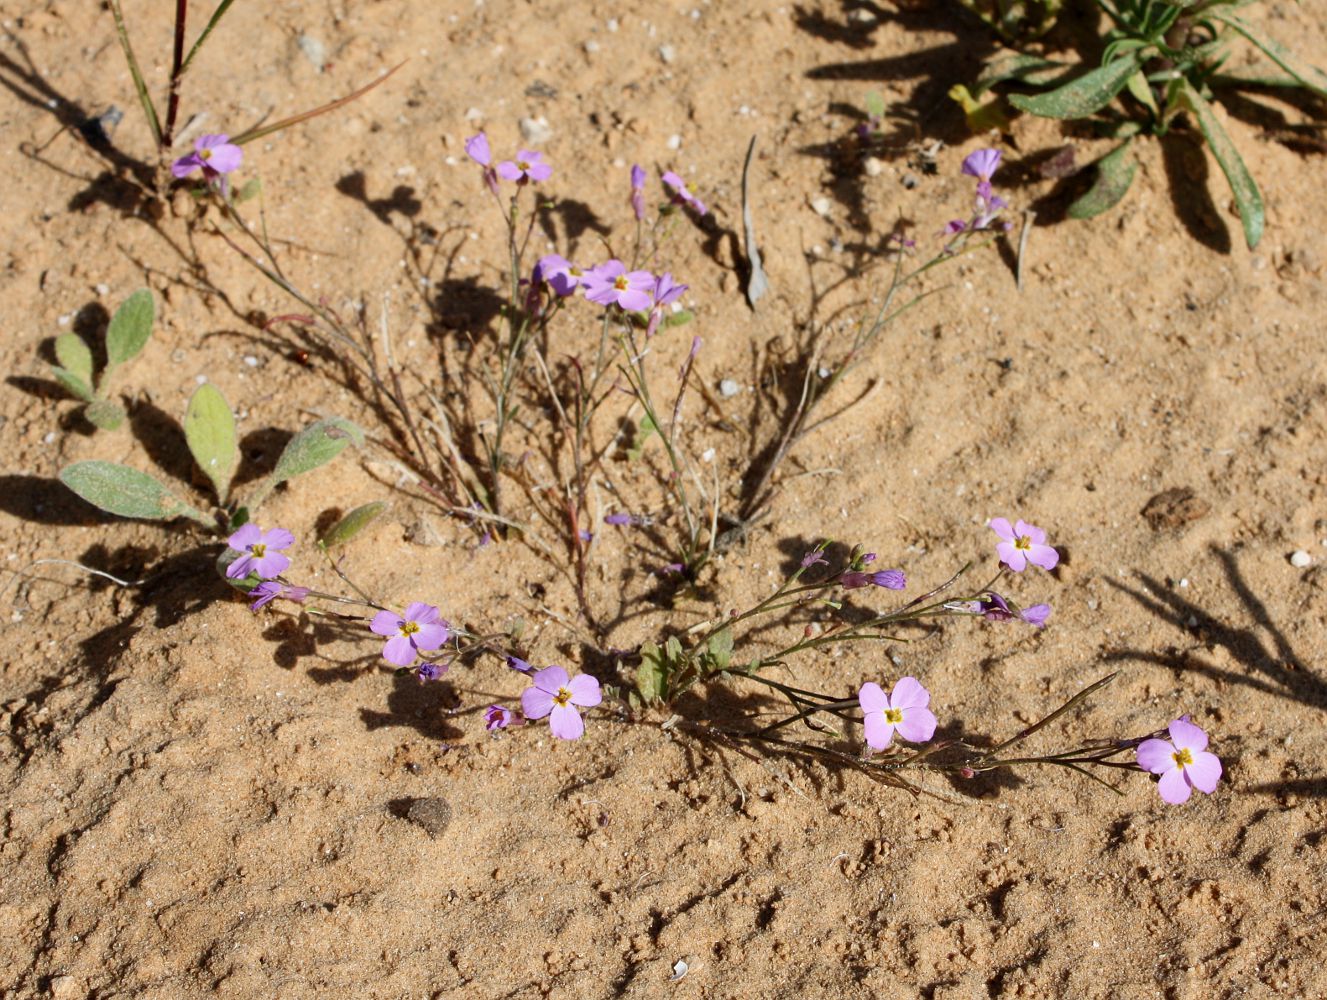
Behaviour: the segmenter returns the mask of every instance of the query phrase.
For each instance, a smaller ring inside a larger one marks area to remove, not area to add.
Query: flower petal
[[[420,626],[419,630],[413,637],[416,645],[419,649],[430,650],[440,649],[447,641],[449,637],[449,629],[442,623],[428,623]]]
[[[1017,536],[1029,538],[1033,543],[1040,544],[1045,542],[1045,533],[1043,529],[1025,522],[1020,519],[1016,523],[1014,529]]]
[[[486,167],[491,164],[491,155],[489,143],[486,134],[481,132],[465,141],[465,149],[468,156],[477,163]]]
[[[252,568],[262,579],[270,579],[278,576],[288,568],[291,562],[289,558],[279,552],[272,551],[259,558],[252,560]]]
[[[997,554],[1000,556],[1000,560],[1014,572],[1021,572],[1026,568],[1027,560],[1023,550],[1018,549],[1012,542],[1002,542],[997,544]]]
[[[229,564],[226,569],[226,577],[229,579],[242,579],[248,576],[251,570],[254,560],[252,556],[246,552]]]
[[[1214,792],[1223,771],[1222,765],[1218,757],[1210,752],[1203,751],[1195,753],[1193,763],[1184,768],[1188,779],[1196,788],[1207,794]]]
[[[567,740],[576,740],[584,733],[584,724],[578,711],[570,705],[560,705],[553,708],[549,717],[550,730],[555,737]]]
[[[859,690],[859,704],[864,714],[876,712],[882,712],[889,707],[889,700],[880,686],[874,682],[865,682]]]
[[[649,310],[653,303],[651,295],[647,292],[636,289],[628,289],[617,293],[616,301],[623,309],[629,312],[641,312]]]
[[[196,153],[192,153],[173,161],[171,168],[172,175],[177,178],[183,178],[188,176],[204,164],[201,159]]]
[[[261,529],[255,524],[251,522],[242,526],[228,537],[227,544],[230,548],[240,551],[246,551],[252,545],[259,542],[263,535]]]
[[[883,712],[873,711],[864,716],[864,725],[866,742],[871,747],[878,750],[883,750],[891,744],[894,729],[894,725],[886,721]]]
[[[1206,750],[1209,741],[1208,736],[1200,727],[1186,720],[1177,719],[1169,724],[1169,732],[1177,749],[1187,749],[1194,752]]]
[[[899,679],[893,687],[889,702],[891,707],[895,709],[902,709],[918,707],[926,707],[929,703],[930,694],[915,677],[906,676]]]
[[[294,544],[295,539],[292,533],[284,528],[276,527],[262,533],[260,541],[267,549],[281,551]]]
[[[567,671],[562,666],[550,666],[534,673],[532,680],[535,687],[552,695],[556,694],[559,689],[568,685],[569,679]]]
[[[551,165],[541,162],[534,161],[530,163],[527,173],[530,179],[534,181],[540,181],[547,180],[553,172]]]
[[[521,700],[523,714],[530,719],[539,719],[548,715],[552,710],[555,704],[552,693],[543,690],[532,685],[522,693]]]
[[[416,648],[408,637],[398,635],[389,639],[384,645],[383,654],[384,658],[395,665],[404,667],[410,665],[416,658]]]
[[[896,727],[899,734],[905,740],[915,743],[924,743],[931,739],[937,726],[937,720],[935,716],[928,708],[920,707],[912,707],[904,710],[902,721]]]
[[[435,606],[420,602],[412,602],[407,606],[404,616],[405,620],[410,621],[422,626],[437,621],[439,617],[439,609]]]
[[[230,143],[223,143],[212,147],[211,155],[207,162],[207,166],[218,173],[224,174],[233,172],[241,166],[243,159],[243,151],[241,147]]]
[[[1193,787],[1185,775],[1184,769],[1177,766],[1162,775],[1158,785],[1159,794],[1164,801],[1171,804],[1181,804],[1189,799]]]
[[[1013,529],[1009,522],[1006,518],[1001,517],[991,519],[989,524],[992,529],[999,537],[1008,541],[1013,541],[1016,537]]]
[[[497,174],[503,178],[512,181],[517,181],[523,177],[524,173],[518,165],[511,161],[502,161],[496,168]]]
[[[1175,746],[1168,741],[1154,738],[1143,741],[1136,750],[1136,757],[1138,765],[1146,771],[1156,774],[1162,774],[1176,765],[1172,757],[1176,751]]]
[[[1059,553],[1054,547],[1034,542],[1027,551],[1027,561],[1046,570],[1052,570],[1059,562]]]
[[[584,707],[592,707],[598,705],[602,700],[602,694],[599,683],[593,676],[586,674],[581,674],[570,680],[567,686],[572,696],[570,700],[572,704]]]
[[[378,635],[388,637],[397,635],[400,630],[401,618],[397,613],[387,610],[377,612],[369,626],[371,631]]]

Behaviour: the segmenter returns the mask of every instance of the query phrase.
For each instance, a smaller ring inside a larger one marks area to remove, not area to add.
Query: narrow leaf
[[[155,310],[152,292],[145,288],[134,292],[117,310],[110,323],[106,336],[108,370],[133,358],[141,352],[152,332]]]
[[[159,119],[137,60],[133,52],[119,0],[110,0],[110,6],[115,24],[116,32],[132,78],[137,95],[142,106],[155,144],[160,147],[162,139],[162,133]]]
[[[168,489],[151,476],[123,465],[96,460],[79,462],[65,468],[59,474],[60,480],[78,496],[102,510],[123,517],[154,520],[169,520],[179,516],[185,516],[211,526],[205,515],[176,498]]]
[[[749,306],[754,307],[757,301],[770,290],[770,284],[764,269],[758,246],[750,198],[750,170],[753,159],[757,136],[753,135],[750,140],[744,163],[742,178],[742,211],[744,234],[744,245],[749,271],[747,286],[745,292]]]
[[[1265,222],[1264,206],[1260,192],[1233,143],[1221,124],[1209,102],[1204,98],[1185,80],[1181,80],[1180,100],[1196,116],[1200,128],[1229,183],[1235,198],[1248,248],[1253,250],[1260,240]]]
[[[1263,36],[1236,15],[1218,9],[1207,12],[1208,16],[1225,24],[1244,36],[1304,87],[1322,96],[1327,96],[1327,73],[1311,65],[1299,61],[1295,55],[1276,42]]]
[[[181,65],[180,75],[182,76],[189,66],[192,60],[232,4],[235,0],[221,0],[208,22]]]
[[[85,414],[90,422],[101,429],[114,430],[121,426],[125,419],[126,414],[122,406],[114,400],[96,400],[87,407]]]
[[[52,375],[64,388],[77,398],[90,403],[95,399],[90,385],[78,375],[64,367],[56,366],[51,366]]]
[[[1091,189],[1069,206],[1067,213],[1071,218],[1080,219],[1092,218],[1107,211],[1121,200],[1131,185],[1138,168],[1137,162],[1129,153],[1129,142],[1126,141],[1096,162],[1096,179]]]
[[[985,67],[972,86],[971,93],[974,98],[980,98],[995,85],[1010,80],[1017,80],[1035,85],[1044,85],[1065,71],[1066,64],[1031,55],[1019,54],[992,61]]]
[[[1039,116],[1060,119],[1075,119],[1089,116],[1107,105],[1126,85],[1129,79],[1139,68],[1142,62],[1142,50],[1132,50],[1122,57],[1099,68],[1051,92],[1035,95],[1012,95],[1009,99],[1012,106]]]
[[[364,443],[363,433],[355,424],[340,418],[330,418],[318,421],[296,434],[287,444],[276,464],[274,471],[260,486],[247,505],[251,510],[256,509],[275,487],[296,476],[320,467],[333,459],[350,443],[360,446]]]
[[[402,67],[406,63],[402,62],[371,83],[343,97],[316,108],[279,121],[270,125],[255,127],[229,140],[234,144],[243,145],[267,135],[276,132],[337,109],[352,102],[383,83]]]
[[[224,505],[228,498],[230,484],[238,463],[239,453],[234,416],[220,391],[210,383],[204,383],[195,392],[189,402],[184,422],[184,430],[189,449],[198,465],[212,482],[219,502]]]
[[[319,543],[324,549],[347,543],[361,532],[389,507],[387,501],[375,501],[355,508],[343,516],[322,538]]]
[[[54,346],[57,359],[62,367],[90,386],[93,381],[93,357],[90,349],[84,340],[73,332],[63,334],[56,338]]]

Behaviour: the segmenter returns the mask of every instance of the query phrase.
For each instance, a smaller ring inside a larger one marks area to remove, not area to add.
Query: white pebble
[[[208,382],[208,377],[204,374],[200,374],[195,376],[195,382],[200,386]]]
[[[1190,581],[1186,578],[1182,578],[1179,582],[1178,586],[1183,589],[1187,589],[1190,585]]]
[[[675,47],[669,44],[664,44],[659,47],[658,52],[661,61],[666,64],[671,64],[675,61],[676,55],[676,51]]]
[[[592,54],[597,53],[600,49],[599,43],[593,39],[588,39],[583,44],[584,51],[588,54]]]
[[[619,27],[619,21],[615,18],[610,18],[607,22],[606,27],[609,32],[616,32]]]
[[[867,157],[863,164],[863,169],[868,176],[875,177],[880,175],[884,170],[884,162],[875,157]]]
[[[701,458],[703,462],[710,463],[714,460],[716,453],[714,448],[708,448],[702,453]]]
[[[682,138],[680,134],[672,134],[667,141],[667,147],[671,150],[675,151],[679,149],[682,143]]]
[[[726,398],[730,398],[736,395],[740,392],[740,386],[735,380],[729,379],[723,379],[720,383],[719,390],[722,397]]]
[[[828,217],[833,204],[827,197],[819,196],[810,200],[810,206],[815,213],[822,217]]]
[[[93,287],[95,292],[98,296],[105,296],[110,290],[108,285],[103,283],[99,283]]]
[[[252,368],[256,368],[259,364],[259,360],[256,356],[250,355],[245,355],[243,359],[244,364]]]
[[[552,138],[553,132],[546,119],[542,116],[538,118],[521,118],[518,124],[520,133],[525,141],[535,145],[544,144]]]
[[[1290,561],[1291,565],[1297,568],[1306,568],[1312,564],[1312,558],[1308,552],[1301,549],[1294,552],[1290,557]]]
[[[483,112],[477,108],[471,107],[465,112],[464,119],[469,122],[474,122],[482,119],[484,116]]]

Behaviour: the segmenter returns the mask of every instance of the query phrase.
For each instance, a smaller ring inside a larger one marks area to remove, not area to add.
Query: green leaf
[[[694,319],[694,315],[690,310],[682,309],[675,312],[671,312],[666,315],[662,322],[662,326],[666,329],[685,325]]]
[[[251,510],[256,509],[275,487],[295,476],[311,471],[331,461],[350,443],[360,446],[364,443],[363,432],[352,422],[339,418],[328,418],[316,422],[297,434],[287,444],[276,464],[274,471],[260,486],[247,505]]]
[[[1071,218],[1080,219],[1092,218],[1105,212],[1115,205],[1124,197],[1132,183],[1138,167],[1136,160],[1129,153],[1130,143],[1126,141],[1096,162],[1097,176],[1092,188],[1069,206],[1067,213]]]
[[[133,293],[117,310],[110,323],[106,336],[108,370],[136,357],[142,350],[151,334],[154,320],[155,307],[151,291],[145,288]]]
[[[1126,85],[1129,93],[1137,100],[1151,110],[1154,116],[1159,117],[1160,111],[1149,83],[1145,75],[1140,71],[1130,77]]]
[[[649,414],[645,414],[641,419],[632,445],[627,450],[628,460],[636,461],[641,458],[645,444],[653,434],[657,433],[658,428]]]
[[[1219,121],[1210,103],[1204,98],[1185,80],[1181,80],[1180,101],[1194,114],[1203,133],[1231,187],[1240,216],[1247,247],[1251,250],[1256,247],[1261,237],[1265,222],[1264,206],[1260,192],[1233,143]]]
[[[1009,99],[1012,106],[1039,116],[1060,119],[1075,119],[1089,116],[1107,105],[1127,84],[1129,79],[1139,68],[1143,60],[1142,50],[1132,50],[1120,58],[1086,74],[1051,92],[1035,95],[1012,95]]]
[[[96,400],[87,407],[85,414],[90,422],[101,429],[112,430],[118,429],[124,421],[126,414],[122,406],[114,400]]]
[[[78,496],[102,510],[123,517],[153,520],[168,520],[181,516],[189,517],[211,527],[211,523],[205,515],[177,498],[164,486],[151,476],[123,465],[95,460],[75,463],[61,470],[59,479]]]
[[[1208,11],[1206,15],[1225,24],[1245,37],[1304,87],[1322,96],[1327,96],[1327,73],[1313,66],[1300,62],[1295,55],[1276,42],[1263,36],[1241,19],[1230,13],[1217,9]]]
[[[971,88],[971,95],[978,99],[997,84],[1011,80],[1018,80],[1034,85],[1043,85],[1064,72],[1067,64],[1031,55],[1019,54],[994,60],[985,67]]]
[[[89,386],[93,383],[93,357],[90,349],[84,340],[75,333],[69,332],[56,337],[54,345],[56,356],[60,366]]]
[[[331,528],[325,533],[319,543],[324,549],[349,542],[389,507],[387,501],[374,501],[355,508],[346,514]]]
[[[868,114],[875,118],[883,118],[886,110],[885,100],[882,93],[873,89],[865,95],[864,102],[865,108]]]
[[[189,402],[184,421],[184,432],[189,449],[198,465],[212,482],[219,502],[224,505],[228,498],[230,483],[238,464],[239,454],[234,416],[221,392],[210,383],[204,383],[195,392]]]
[[[640,648],[641,662],[636,673],[636,688],[643,702],[650,704],[660,700],[665,689],[666,673],[663,656],[658,646],[651,641],[643,644]]]
[[[255,177],[249,180],[236,191],[233,197],[234,203],[239,204],[252,199],[260,194],[262,188],[260,179]]]
[[[74,396],[86,402],[91,402],[95,399],[91,386],[78,375],[62,367],[53,365],[50,370],[55,379]]]
[[[707,652],[711,670],[717,671],[726,669],[731,661],[734,640],[731,628],[725,627],[709,639]]]

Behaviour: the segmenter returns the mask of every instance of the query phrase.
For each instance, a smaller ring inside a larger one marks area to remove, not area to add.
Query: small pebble
[[[810,206],[814,212],[822,217],[827,217],[833,205],[828,198],[821,196],[810,200]]]
[[[678,134],[672,134],[667,141],[667,147],[671,150],[675,151],[679,149],[682,143],[682,137]]]
[[[588,54],[596,54],[600,49],[600,45],[595,39],[588,39],[583,44],[583,50]]]
[[[910,190],[916,188],[919,183],[918,178],[913,173],[908,173],[903,176],[902,181],[904,187]]]
[[[452,808],[445,798],[437,797],[426,797],[413,800],[407,811],[406,818],[422,828],[432,837],[436,839],[446,831],[452,819]]]
[[[247,355],[242,359],[245,365],[252,368],[256,368],[259,363],[259,359],[255,356],[251,355]]]
[[[1312,556],[1306,551],[1301,549],[1294,552],[1290,557],[1290,561],[1291,565],[1297,568],[1306,568],[1312,564]]]
[[[666,64],[671,64],[675,61],[676,55],[676,50],[674,46],[667,44],[659,46],[658,53],[661,61]]]
[[[301,51],[319,72],[322,72],[326,64],[326,45],[320,40],[308,35],[300,35],[297,39],[297,44]]]
[[[729,379],[723,379],[719,385],[719,392],[723,398],[730,398],[736,395],[740,392],[740,386],[735,380]]]
[[[518,124],[520,134],[525,141],[534,145],[539,145],[547,142],[553,137],[553,132],[545,117],[535,118],[521,118]]]
[[[873,177],[879,176],[884,170],[884,163],[879,158],[873,157],[867,157],[863,164],[864,171],[868,176]]]

